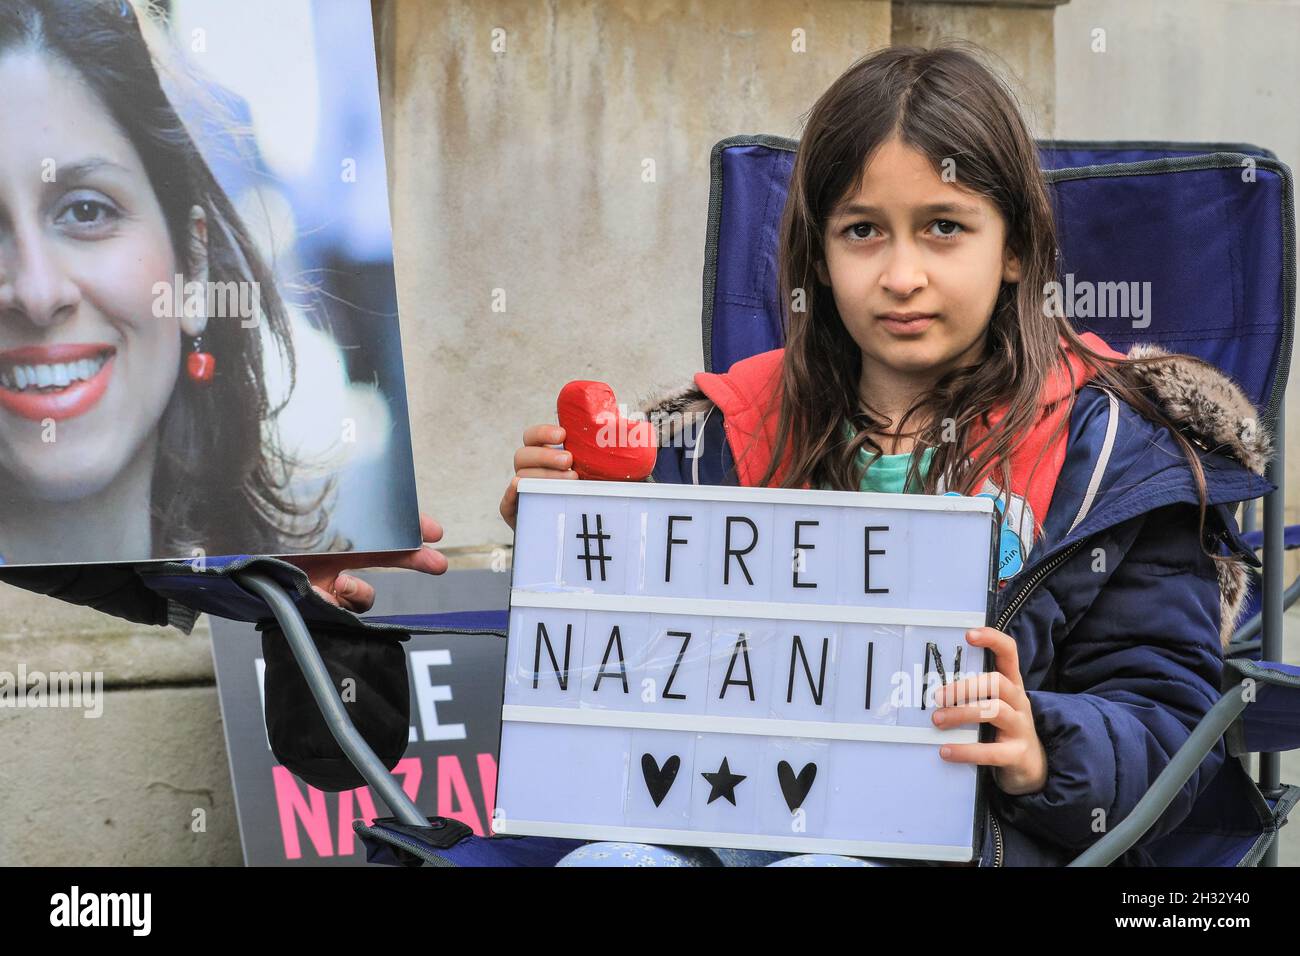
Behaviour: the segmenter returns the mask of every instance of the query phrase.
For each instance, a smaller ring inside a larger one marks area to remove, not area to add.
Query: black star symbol
[[[711,785],[711,791],[706,803],[710,804],[720,797],[727,799],[732,805],[736,807],[735,788],[747,776],[734,774],[730,771],[727,758],[724,756],[719,770],[713,773],[702,773],[701,776]]]

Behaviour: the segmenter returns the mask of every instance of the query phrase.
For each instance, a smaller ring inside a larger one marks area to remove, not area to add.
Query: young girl
[[[1229,504],[1261,495],[1268,444],[1250,403],[1233,383],[1206,363],[1146,347],[1121,356],[1094,335],[1078,335],[1045,295],[1057,275],[1054,217],[1036,149],[1009,91],[974,56],[959,49],[888,48],[857,62],[814,105],[798,150],[781,231],[779,261],[787,346],[739,362],[724,374],[696,374],[693,384],[649,403],[645,410],[661,424],[654,480],[897,492],[985,494],[997,497],[1005,531],[994,626],[968,631],[969,645],[990,651],[998,673],[992,680],[955,682],[942,689],[932,720],[941,728],[992,723],[993,741],[940,747],[940,759],[991,767],[991,809],[981,854],[982,865],[1062,864],[1126,817],[1217,697],[1223,650],[1244,597],[1244,567]],[[528,428],[500,512],[513,526],[519,477],[576,478],[558,426]],[[571,862],[716,865],[734,854],[599,844],[576,851]],[[1148,846],[1180,823],[1225,761],[1221,742],[1124,863],[1153,863]],[[829,861],[803,857],[782,864]]]

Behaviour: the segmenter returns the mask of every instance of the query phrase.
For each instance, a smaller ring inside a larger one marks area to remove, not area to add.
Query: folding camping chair
[[[1300,789],[1279,784],[1279,752],[1300,747],[1300,666],[1281,664],[1283,611],[1300,591],[1300,580],[1284,591],[1283,547],[1300,544],[1300,528],[1283,528],[1283,401],[1292,344],[1295,306],[1295,236],[1291,171],[1267,150],[1241,144],[1045,141],[1038,145],[1057,208],[1063,271],[1089,281],[1122,276],[1160,289],[1161,324],[1142,330],[1114,317],[1079,322],[1121,350],[1135,342],[1151,342],[1208,360],[1239,382],[1279,440],[1266,476],[1275,489],[1264,497],[1263,531],[1253,532],[1249,510],[1245,525],[1263,551],[1263,569],[1251,599],[1254,616],[1239,631],[1225,666],[1222,696],[1132,812],[1070,865],[1099,866],[1113,862],[1143,836],[1225,733],[1230,756],[1259,753],[1258,785],[1231,759],[1180,826],[1149,846],[1161,865],[1277,865],[1276,833],[1300,796]],[[202,610],[246,621],[278,622],[338,743],[395,816],[357,827],[374,862],[445,865],[550,865],[576,842],[543,838],[474,838],[456,821],[426,818],[400,789],[351,723],[309,631],[317,625],[396,633],[475,633],[505,637],[506,609],[460,614],[362,618],[314,603],[301,571],[275,559],[237,558],[196,570],[182,563],[138,569],[152,589]],[[724,139],[713,150],[703,301],[704,368],[714,372],[784,343],[776,279],[777,229],[793,164],[795,140],[759,135]],[[1235,813],[1251,821],[1235,835],[1218,822]],[[1253,177],[1250,191],[1240,189],[1243,174]],[[1212,327],[1197,321],[1206,316],[1222,317]]]
[[[1251,600],[1258,615],[1240,629],[1225,671],[1224,694],[1132,813],[1076,861],[1077,865],[1103,865],[1116,859],[1147,831],[1226,731],[1230,755],[1261,751],[1259,785],[1270,814],[1263,839],[1245,847],[1217,846],[1215,859],[1197,858],[1194,831],[1202,816],[1212,816],[1230,796],[1209,788],[1183,826],[1161,840],[1160,862],[1187,864],[1277,862],[1273,836],[1300,792],[1279,786],[1279,751],[1300,747],[1300,668],[1274,663],[1281,653],[1283,600],[1300,591],[1300,582],[1283,594],[1283,405],[1293,337],[1295,301],[1295,237],[1291,174],[1271,152],[1247,144],[1045,141],[1038,146],[1056,206],[1063,272],[1081,279],[1147,281],[1160,293],[1160,325],[1138,330],[1124,318],[1088,318],[1077,323],[1120,349],[1141,341],[1200,356],[1233,377],[1260,410],[1262,423],[1280,437],[1266,476],[1277,489],[1265,497],[1263,574]],[[713,372],[782,344],[775,261],[776,231],[793,162],[794,141],[774,137],[746,136],[722,141],[713,152],[703,331],[706,368]],[[1223,785],[1238,784],[1231,798],[1249,799],[1226,764]],[[1263,662],[1249,659],[1249,639],[1257,632]],[[1256,701],[1247,709],[1246,680],[1255,681]],[[1240,190],[1244,175],[1251,178],[1251,191]]]

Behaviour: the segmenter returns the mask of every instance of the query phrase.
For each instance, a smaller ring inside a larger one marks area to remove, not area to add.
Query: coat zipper
[[[1038,569],[1015,596],[1000,616],[995,626],[997,630],[1003,631],[1014,615],[1023,605],[1035,589],[1047,576],[1081,548],[1085,541],[1079,540]]]
[[[1037,570],[1014,597],[1000,616],[995,625],[997,630],[1004,631],[1015,613],[1024,605],[1028,598],[1049,574],[1071,557],[1085,542],[1082,538],[1069,547]],[[1004,846],[1001,828],[991,808],[987,811],[994,838],[994,867],[1002,867],[1004,863]]]

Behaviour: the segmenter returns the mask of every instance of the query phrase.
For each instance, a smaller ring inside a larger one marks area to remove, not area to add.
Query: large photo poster
[[[394,275],[390,219],[370,5],[364,0],[0,0],[0,87],[8,91],[0,107],[0,564],[19,565],[200,558],[219,555],[404,550],[420,544]]]

